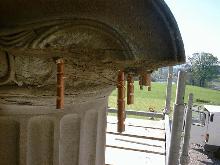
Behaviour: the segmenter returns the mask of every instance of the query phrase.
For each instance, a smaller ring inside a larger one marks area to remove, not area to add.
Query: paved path
[[[117,134],[117,121],[116,117],[108,116],[107,132],[106,145],[107,143],[106,152],[106,164],[115,165],[165,165],[165,142],[164,121],[157,121],[137,119],[129,118],[126,119],[126,131],[121,134]]]

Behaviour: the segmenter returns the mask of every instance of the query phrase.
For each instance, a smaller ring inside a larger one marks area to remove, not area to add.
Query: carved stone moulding
[[[132,72],[137,75],[139,70],[144,70],[151,71],[159,67],[181,63],[185,60],[183,44],[176,22],[167,6],[163,1],[143,0],[138,1],[128,0],[123,0],[119,1],[113,0],[83,1],[67,0],[63,1],[59,0],[51,4],[50,0],[38,1],[34,0],[30,1],[22,1],[23,5],[15,5],[19,2],[12,0],[0,2],[0,21],[2,25],[0,28],[0,71],[0,96],[6,96],[17,95],[26,97],[31,96],[54,96],[56,85],[56,59],[63,58],[65,62],[65,94],[72,97],[97,96],[103,91],[105,97],[116,84],[116,78],[118,70],[123,70],[127,73]]]
[[[68,92],[86,89],[88,93],[94,93],[94,90],[100,86],[100,88],[106,88],[106,85],[114,86],[114,81],[108,81],[114,79],[120,63],[124,62],[126,58],[130,58],[125,44],[121,41],[116,32],[110,32],[105,26],[98,27],[90,22],[88,21],[81,21],[73,23],[66,21],[65,23],[47,26],[41,26],[33,31],[21,32],[1,37],[0,41],[3,53],[0,58],[4,59],[4,66],[3,70],[15,70],[13,78],[5,80],[4,76],[1,85],[10,83],[11,84],[15,84],[21,87],[30,86],[39,88],[39,90],[44,90],[44,87],[52,90],[50,95],[55,95],[54,91],[56,84],[56,67],[55,60],[62,57],[65,61],[65,71],[66,81],[65,85]],[[8,61],[9,57],[14,61]]]
[[[95,1],[85,0],[81,1],[73,0],[59,0],[51,2],[50,0],[39,1],[35,0],[30,1],[26,0],[19,2],[14,0],[0,1],[0,21],[2,26],[0,28],[0,36],[9,35],[13,38],[13,33],[18,33],[23,32],[22,36],[25,34],[25,38],[40,34],[35,32],[41,27],[48,27],[52,25],[63,25],[68,22],[74,26],[78,25],[98,29],[99,32],[103,33],[103,31],[111,32],[113,38],[117,37],[125,43],[126,51],[130,51],[130,55],[125,56],[134,56],[136,60],[152,60],[156,65],[156,61],[168,61],[172,64],[176,63],[180,63],[185,60],[183,44],[179,30],[175,20],[171,12],[164,2],[163,0],[141,0],[137,1],[129,0],[99,0]],[[88,34],[81,36],[79,42],[84,37],[88,36]],[[21,41],[22,37],[21,37],[15,38]],[[87,40],[87,41],[95,41],[93,44],[95,44],[96,40]],[[46,34],[51,34],[50,29]],[[38,37],[38,41],[43,39]],[[106,43],[111,45],[111,41]]]
[[[64,110],[58,110],[54,107],[49,105],[44,106],[16,105],[0,104],[0,163],[6,165],[14,165],[18,164],[27,165],[62,165],[66,164],[79,165],[103,165],[105,161],[105,140],[106,118],[106,109],[107,99],[101,99],[81,104],[77,103],[73,105],[66,106]]]

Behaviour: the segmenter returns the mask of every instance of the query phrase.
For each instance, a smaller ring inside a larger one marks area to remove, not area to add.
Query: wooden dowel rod
[[[146,86],[151,86],[151,75],[152,74],[148,73],[146,75]]]
[[[141,77],[142,76],[143,85],[146,86],[151,86],[151,74],[149,73],[142,73]]]
[[[56,107],[58,109],[64,109],[64,61],[63,59],[59,59],[56,61],[57,65],[57,92]]]
[[[118,129],[117,127],[118,132],[122,133],[125,129],[125,123],[124,125],[125,117],[125,99],[124,101],[125,95],[125,79],[124,72],[120,71],[119,70],[118,77],[118,83],[117,87],[118,89],[118,97],[117,101],[118,111]]]
[[[140,74],[139,79],[139,83],[141,91],[143,88],[143,86],[147,86],[148,88],[147,87],[148,91],[151,91],[151,74],[146,72],[147,71],[142,71]]]
[[[139,77],[139,82],[140,90],[143,90],[143,78],[141,74]]]
[[[133,77],[129,74],[128,73],[127,82],[127,103],[128,105],[133,104],[134,104],[134,83],[133,85],[134,82]]]
[[[147,75],[144,71],[141,75],[142,77],[143,86],[147,86]]]
[[[148,91],[151,91],[151,74],[149,73],[147,74],[146,75],[146,86],[148,86]]]

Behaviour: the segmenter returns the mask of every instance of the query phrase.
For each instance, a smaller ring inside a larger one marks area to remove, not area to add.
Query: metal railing
[[[164,114],[163,113],[151,112],[140,111],[130,110],[126,110],[125,114],[126,112],[126,115],[143,116],[144,117],[159,118],[164,118]],[[109,108],[108,111],[108,113],[117,113],[117,109],[111,108]]]

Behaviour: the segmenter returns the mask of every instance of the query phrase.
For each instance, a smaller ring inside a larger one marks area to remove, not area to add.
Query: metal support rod
[[[172,88],[173,73],[173,68],[171,65],[169,68],[167,80],[167,84],[166,95],[165,110],[165,113],[168,114],[170,113],[171,105],[170,107],[171,102]]]
[[[128,105],[133,104],[134,104],[134,83],[133,85],[134,81],[132,75],[128,74],[127,81],[127,103]]]
[[[164,114],[162,113],[148,112],[142,111],[128,110],[126,108],[126,115],[132,115],[137,116],[148,117],[163,118],[164,116]],[[117,113],[117,109],[109,108],[108,111],[108,113]]]
[[[125,95],[125,79],[124,72],[120,71],[119,70],[118,77],[118,86],[117,84],[118,92],[118,97],[117,101],[118,109],[118,132],[122,133],[125,129],[125,123],[124,125],[125,117],[125,99],[124,101]]]
[[[193,94],[191,93],[190,92],[188,100],[188,104],[186,114],[185,124],[184,135],[184,140],[183,144],[182,151],[180,159],[180,164],[183,165],[187,165],[189,162],[189,154],[188,156],[189,147],[190,135],[192,120],[192,112],[193,98]]]
[[[183,71],[179,71],[178,76],[178,80],[176,94],[176,98],[174,107],[173,118],[171,133],[171,139],[169,151],[168,160],[168,165],[178,165],[179,163],[180,146],[181,140],[182,129],[184,112],[184,104],[185,86],[185,79],[186,73]]]
[[[64,61],[63,59],[59,59],[56,61],[57,65],[57,92],[56,107],[58,109],[64,109]]]

